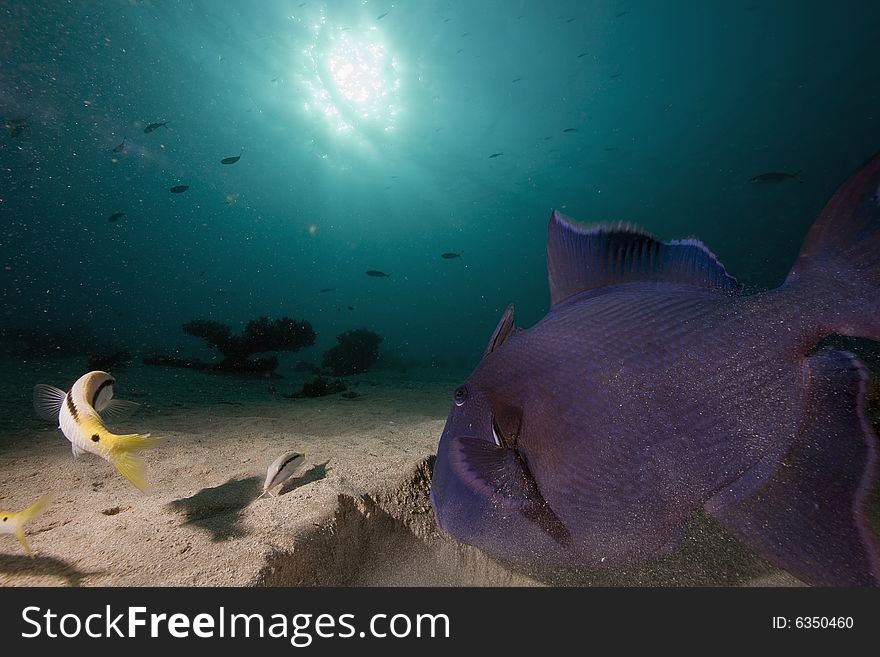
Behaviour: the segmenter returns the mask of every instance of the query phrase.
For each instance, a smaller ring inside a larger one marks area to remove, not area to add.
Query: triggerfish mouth
[[[866,415],[867,369],[853,353],[815,346],[830,333],[880,341],[880,154],[840,186],[809,231],[797,260],[781,287],[748,296],[709,249],[695,238],[665,242],[627,225],[583,226],[555,211],[550,218],[547,247],[551,310],[531,329],[515,329],[512,305],[504,314],[475,370],[457,390],[439,443],[430,496],[439,527],[453,537],[503,559],[527,565],[593,569],[628,566],[668,555],[676,549],[690,516],[704,509],[756,554],[808,584],[820,586],[875,586],[880,584],[880,543],[865,514],[877,482],[878,442]]]
[[[152,448],[161,442],[157,439],[150,438],[150,434],[114,434],[105,426],[105,419],[125,417],[137,408],[138,403],[112,399],[115,380],[109,373],[101,371],[92,371],[80,377],[68,393],[48,385],[38,384],[34,389],[34,406],[39,415],[48,421],[56,422],[64,435],[71,443],[74,458],[87,451],[108,461],[137,488],[143,491],[148,488],[141,463],[131,452]]]

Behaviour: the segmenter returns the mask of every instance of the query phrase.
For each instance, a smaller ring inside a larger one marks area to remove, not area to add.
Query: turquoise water
[[[144,356],[159,351],[205,357],[205,347],[180,329],[193,318],[214,319],[239,330],[249,318],[286,315],[311,322],[318,340],[296,356],[316,360],[341,331],[365,326],[384,336],[383,350],[423,365],[466,370],[474,365],[505,306],[516,303],[518,325],[533,325],[548,308],[544,244],[547,219],[554,208],[582,221],[631,221],[664,238],[698,235],[750,290],[781,283],[809,226],[834,188],[880,145],[880,59],[876,55],[880,5],[869,3],[754,2],[251,2],[69,2],[0,2],[0,116],[0,295],[4,336],[23,326],[48,331],[81,325],[99,340]],[[800,173],[776,184],[748,182],[763,172]],[[367,277],[366,270],[382,270],[389,277]],[[145,134],[146,125],[169,123]]]

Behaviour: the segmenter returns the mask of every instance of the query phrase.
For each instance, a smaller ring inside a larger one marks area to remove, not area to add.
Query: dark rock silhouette
[[[337,336],[337,345],[324,352],[322,359],[322,367],[335,376],[342,376],[365,372],[369,371],[379,358],[379,346],[383,339],[380,335],[365,328],[361,328],[345,332]]]
[[[347,388],[344,382],[340,379],[331,380],[325,377],[318,375],[311,381],[304,384],[300,392],[285,396],[289,398],[320,397],[344,392]]]
[[[210,363],[195,359],[182,359],[165,355],[159,355],[144,359],[144,364],[181,367],[209,371],[257,374],[267,376],[276,376],[278,361],[276,356],[265,358],[250,358],[255,354],[267,352],[296,351],[314,343],[315,333],[307,320],[299,321],[284,317],[274,320],[263,317],[249,321],[241,335],[233,335],[230,327],[212,320],[193,320],[183,325],[183,332],[204,340],[208,346],[220,352],[224,360],[218,363]]]

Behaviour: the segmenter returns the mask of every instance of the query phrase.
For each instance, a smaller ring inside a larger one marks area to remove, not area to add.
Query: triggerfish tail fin
[[[109,460],[120,473],[124,476],[136,487],[143,492],[149,491],[149,485],[146,480],[143,463],[131,452],[152,448],[160,444],[161,440],[150,437],[150,434],[114,435],[113,446],[108,457]]]
[[[706,509],[737,537],[770,562],[790,572],[805,582],[817,586],[880,586],[880,538],[870,525],[867,510],[876,482],[878,455],[877,439],[866,416],[865,405],[868,371],[852,353],[826,349],[808,357],[809,400],[798,434],[788,451],[774,469],[754,477],[751,473],[722,491],[706,504]]]
[[[43,512],[52,499],[52,495],[44,495],[17,515],[16,521],[18,525],[14,534],[28,555],[32,557],[34,556],[26,538],[24,530],[25,525]]]
[[[800,286],[816,291],[825,298],[826,316],[819,318],[823,332],[880,340],[880,154],[879,152],[838,188],[809,231],[797,260],[786,280],[786,286]]]

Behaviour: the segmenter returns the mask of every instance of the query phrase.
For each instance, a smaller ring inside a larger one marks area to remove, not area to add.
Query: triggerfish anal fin
[[[788,452],[762,485],[728,505],[708,503],[707,508],[727,529],[764,558],[810,584],[820,586],[880,586],[880,541],[867,522],[866,509],[874,486],[878,455],[877,439],[866,418],[865,409],[867,370],[853,354],[825,349],[809,357],[809,397],[799,433]]]
[[[578,224],[554,210],[549,223],[547,247],[549,283],[552,307],[573,296],[585,291],[619,283],[653,281],[696,286],[719,292],[738,293],[742,287],[703,243],[695,239],[678,240],[663,242],[635,228],[625,225],[605,225],[587,226]]]
[[[57,427],[59,420],[59,414],[66,395],[64,391],[49,385],[43,384],[34,385],[33,404],[35,409],[39,416],[47,421],[55,423]]]
[[[559,543],[565,545],[570,539],[570,533],[542,496],[533,477],[516,450],[498,446],[480,439],[471,437],[457,437],[454,441],[450,454],[451,465],[464,482],[476,490],[485,494],[505,507],[519,511],[524,516],[538,525],[542,530]]]

